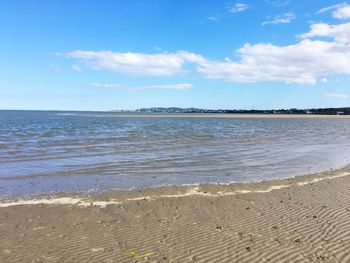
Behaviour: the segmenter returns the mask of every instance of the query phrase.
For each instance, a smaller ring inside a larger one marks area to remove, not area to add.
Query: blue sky
[[[27,1],[5,0],[0,2],[0,109],[106,110],[161,106],[250,109],[329,107],[350,106],[350,4],[341,1],[299,0],[221,1],[169,1],[144,0],[140,1],[76,0]]]

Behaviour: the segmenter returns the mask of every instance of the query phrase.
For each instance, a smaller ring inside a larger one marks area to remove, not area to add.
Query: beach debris
[[[174,220],[178,220],[181,216],[181,214],[177,213],[175,213],[173,217]]]
[[[139,255],[138,254],[136,251],[127,251],[129,252],[125,252],[124,255],[125,256],[132,258],[144,258],[149,257],[155,255],[155,253],[153,252],[149,252]]]
[[[216,226],[216,230],[218,231],[222,231],[222,227],[220,226]]]
[[[278,238],[276,238],[272,239],[280,244],[282,243],[280,239]]]
[[[294,240],[295,243],[300,243],[302,241],[299,239],[300,238]]]
[[[136,257],[137,255],[136,251],[128,251],[130,252],[126,252],[125,251],[124,256],[132,257]]]

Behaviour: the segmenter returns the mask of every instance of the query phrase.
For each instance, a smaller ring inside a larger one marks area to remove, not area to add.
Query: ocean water
[[[307,174],[342,167],[350,162],[350,119],[339,119],[317,118],[313,119],[293,118],[146,118],[115,117],[116,113],[75,112],[15,111],[0,111],[0,196],[30,195],[39,193],[64,192],[98,192],[110,189],[126,189],[152,187],[162,185],[205,183],[251,182]]]

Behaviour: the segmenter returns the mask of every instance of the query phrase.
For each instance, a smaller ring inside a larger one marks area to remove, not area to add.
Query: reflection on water
[[[107,113],[36,112],[26,111],[0,111],[0,195],[32,194],[41,192],[62,191],[100,191],[112,188],[138,188],[171,184],[188,184],[206,182],[256,181],[305,174],[339,167],[348,163],[350,155],[350,119],[303,119],[249,118],[245,119],[217,118],[113,118],[115,114]]]

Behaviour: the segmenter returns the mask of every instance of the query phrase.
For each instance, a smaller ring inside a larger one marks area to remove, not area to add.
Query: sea
[[[99,193],[111,189],[136,189],[169,185],[177,185],[209,183],[253,182],[284,178],[336,169],[346,165],[350,162],[350,118],[251,118],[228,118],[224,116],[180,115],[131,114],[107,112],[19,111],[2,111],[0,113],[0,197],[25,196],[63,192]]]

